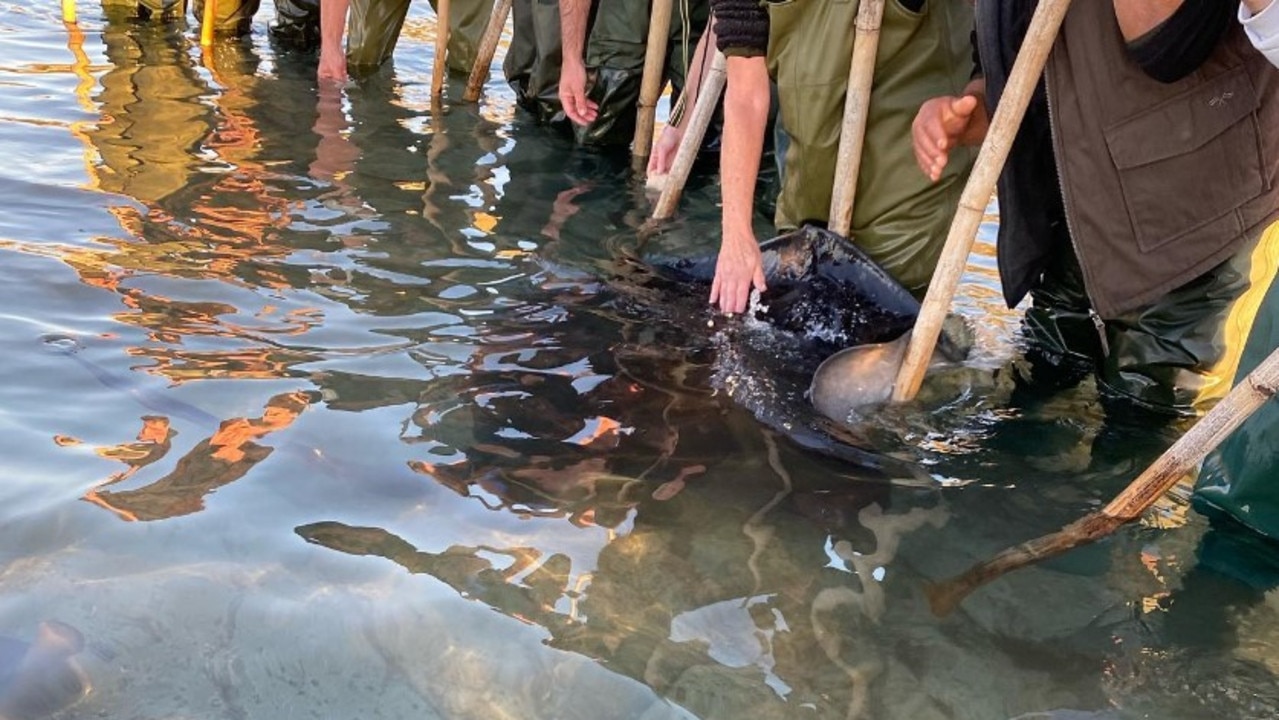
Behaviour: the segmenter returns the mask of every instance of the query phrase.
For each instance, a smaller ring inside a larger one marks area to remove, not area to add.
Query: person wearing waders
[[[633,0],[559,0],[559,42],[539,49],[539,56],[546,57],[557,50],[560,58],[555,90],[559,108],[572,123],[577,141],[582,145],[625,147],[633,141],[647,44],[650,3]],[[663,78],[673,86],[672,102],[677,101],[690,71],[692,56],[709,17],[709,0],[680,0],[674,3],[670,24]],[[518,16],[519,0],[514,6]]]
[[[318,79],[346,82],[349,68],[369,71],[378,68],[391,58],[409,10],[409,0],[324,0],[319,9],[320,58],[317,73]],[[478,54],[478,44],[492,13],[493,0],[451,0],[447,65],[449,72],[464,74],[470,73]]]
[[[1006,301],[1011,308],[1030,295],[1023,326],[1028,368],[1019,379],[1035,393],[1070,386],[1092,373],[1109,414],[1137,411],[1143,421],[1205,412],[1279,343],[1279,290],[1273,280],[1279,267],[1279,72],[1251,43],[1234,4],[1188,0],[1076,0],[1069,9],[1000,178],[999,268]],[[996,107],[1035,6],[1034,0],[977,0],[976,42],[981,72],[966,94],[934,99],[921,107],[913,132],[918,162],[929,177],[940,178],[953,148],[980,141],[988,116]],[[1223,524],[1246,527],[1279,542],[1279,408],[1268,402],[1205,463],[1193,495],[1194,505]]]
[[[753,227],[753,199],[770,103],[770,77],[776,84],[781,129],[789,142],[784,151],[782,184],[773,221],[782,232],[807,224],[824,225],[828,218],[859,3],[840,0],[800,0],[783,3],[761,3],[756,0],[712,0],[716,45],[727,57],[724,134],[721,151],[722,237],[710,301],[726,313],[743,312],[753,289],[766,289],[761,254]],[[968,40],[972,24],[971,5],[963,0],[906,0],[887,2],[883,15],[850,239],[913,293],[922,294],[929,283],[974,154],[963,151],[935,183],[913,171],[910,129],[917,108],[930,97],[960,92],[973,74]]]

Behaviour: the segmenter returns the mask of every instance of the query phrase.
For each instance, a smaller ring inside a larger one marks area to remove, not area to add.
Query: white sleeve
[[[1254,46],[1268,58],[1272,64],[1279,68],[1279,0],[1271,0],[1270,4],[1259,13],[1253,14],[1241,2],[1239,10],[1239,20],[1244,26],[1248,36]]]

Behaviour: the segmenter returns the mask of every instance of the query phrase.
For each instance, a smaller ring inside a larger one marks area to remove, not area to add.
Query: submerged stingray
[[[83,636],[71,626],[55,621],[40,623],[35,641],[29,642],[0,636],[0,720],[40,720],[68,707],[85,696],[90,688],[87,676],[75,658],[84,648]]]
[[[805,227],[760,244],[767,289],[760,296],[754,316],[776,327],[828,345],[835,349],[894,340],[912,327],[920,310],[919,301],[867,255],[843,237],[822,228]],[[652,260],[659,275],[674,280],[709,285],[714,278],[717,256],[670,261]]]
[[[871,258],[842,236],[821,228],[805,227],[761,244],[767,288],[752,309],[755,318],[811,342],[823,360],[813,373],[806,396],[819,413],[839,423],[846,423],[857,407],[887,401],[902,361],[911,330],[921,309],[919,301]],[[656,262],[659,277],[707,285],[714,279],[716,256],[705,258]],[[956,342],[957,323],[949,322],[938,342],[938,360],[962,361],[968,342]]]

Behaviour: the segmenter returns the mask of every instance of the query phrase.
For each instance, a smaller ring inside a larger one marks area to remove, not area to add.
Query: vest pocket
[[[1265,191],[1257,113],[1260,101],[1244,68],[1237,68],[1203,83],[1140,114],[1104,129],[1105,141],[1119,176],[1123,198],[1140,250],[1148,252],[1211,227],[1213,236],[1221,234],[1226,216]],[[1234,231],[1219,239],[1224,243],[1244,229],[1236,218]]]

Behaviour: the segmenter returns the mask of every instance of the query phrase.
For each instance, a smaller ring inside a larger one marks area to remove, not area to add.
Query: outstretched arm
[[[705,68],[709,66],[710,47],[714,47],[715,37],[712,21],[700,38],[690,63],[688,76],[682,93],[668,123],[664,128],[650,156],[648,173],[661,175],[669,172],[689,119],[697,101]]]
[[[585,125],[595,120],[598,112],[598,105],[586,98],[586,76],[584,55],[590,7],[590,0],[560,0],[560,11],[562,58],[558,92],[565,113],[574,123]]]
[[[766,288],[760,251],[753,229],[753,200],[770,103],[770,82],[763,56],[731,56],[727,58],[724,113],[725,117],[721,156],[722,238],[710,300],[725,312],[742,312],[746,309],[752,287],[762,291]]]
[[[321,4],[320,12],[321,30],[321,49],[317,76],[321,80],[332,80],[344,83],[347,79],[347,72],[344,43],[344,38],[349,0],[325,0]]]

